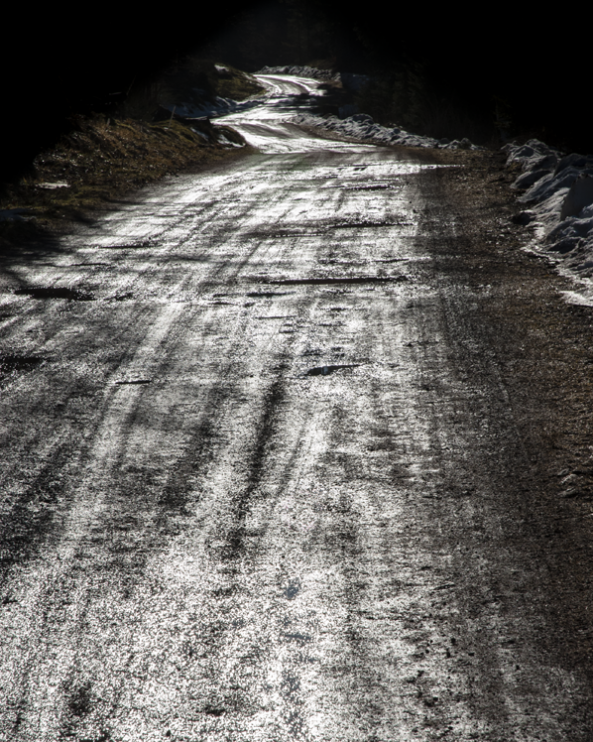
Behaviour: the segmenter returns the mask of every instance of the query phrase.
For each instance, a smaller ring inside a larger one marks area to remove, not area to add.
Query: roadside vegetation
[[[184,100],[210,100],[217,96],[243,99],[262,90],[251,76],[229,67],[193,57],[175,65],[150,83],[131,90],[114,115],[77,116],[72,118],[70,129],[55,146],[38,154],[27,174],[16,181],[5,185],[0,200],[0,245],[12,244],[67,227],[68,221],[88,219],[94,210],[108,208],[113,201],[134,190],[170,174],[197,167],[201,168],[250,151],[241,136],[230,127],[214,125],[207,119],[186,119],[163,107]]]

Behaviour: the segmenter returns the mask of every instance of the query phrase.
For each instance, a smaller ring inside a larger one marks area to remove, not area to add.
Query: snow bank
[[[277,74],[292,75],[302,77],[307,77],[322,81],[341,82],[340,73],[335,73],[330,70],[314,68],[307,66],[289,65],[287,66],[265,66],[260,70],[254,74]]]
[[[511,187],[522,192],[517,201],[529,207],[518,216],[519,223],[535,225],[539,241],[538,249],[556,257],[573,274],[582,277],[593,277],[593,155],[584,156],[574,153],[567,155],[534,138],[523,145],[509,143],[502,148],[507,154],[507,165],[519,163],[522,171]]]
[[[318,127],[334,131],[341,134],[359,139],[387,145],[398,145],[447,149],[482,149],[467,139],[450,141],[446,139],[437,140],[433,138],[410,133],[399,127],[384,127],[374,122],[370,115],[359,113],[341,119],[331,114],[327,118],[303,112],[292,119],[294,123]]]

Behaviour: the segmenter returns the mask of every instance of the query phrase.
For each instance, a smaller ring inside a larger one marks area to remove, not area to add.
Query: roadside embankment
[[[107,208],[117,198],[166,175],[192,168],[201,168],[251,150],[239,133],[229,127],[212,125],[208,120],[186,119],[172,115],[163,120],[151,123],[130,119],[121,120],[99,116],[77,118],[71,131],[53,148],[40,154],[35,158],[30,175],[6,187],[0,202],[0,246],[18,243],[29,238],[64,229],[70,220],[84,220],[92,210]]]

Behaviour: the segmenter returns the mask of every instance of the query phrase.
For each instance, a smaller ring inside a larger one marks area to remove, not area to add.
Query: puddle
[[[7,355],[0,355],[0,377],[7,376],[15,372],[22,371],[30,371],[41,363],[45,359],[33,356],[22,356],[9,354]]]
[[[364,260],[355,260],[351,258],[347,259],[338,259],[334,257],[325,259],[321,258],[317,261],[322,265],[339,266],[341,265],[346,266],[352,269],[356,266],[359,266],[363,268],[366,266],[368,261]]]
[[[80,290],[74,289],[51,287],[27,287],[29,288],[16,289],[13,294],[20,295],[27,295],[37,299],[65,299],[69,301],[90,301],[94,299],[93,295],[84,293]]]
[[[328,365],[312,368],[308,370],[305,374],[306,376],[327,375],[331,374],[339,370],[343,369],[347,369],[359,367],[362,364],[343,364],[341,365]]]
[[[354,186],[346,187],[345,190],[352,191],[373,191],[393,189],[397,187],[396,185],[381,184],[383,185],[368,185]]]
[[[299,581],[291,581],[288,586],[284,588],[283,593],[286,598],[290,600],[296,597],[300,590],[301,586]]]
[[[272,283],[280,285],[320,285],[343,284],[358,284],[377,283],[398,282],[408,280],[406,276],[400,275],[398,276],[354,276],[309,278],[299,279],[282,279],[269,281]]]
[[[98,245],[97,247],[101,249],[143,249],[153,247],[155,246],[154,243],[149,240],[144,240],[144,241],[119,244],[105,245]]]
[[[99,262],[86,262],[72,263],[67,267],[83,267],[106,266],[110,266],[112,263],[97,261]]]
[[[286,319],[290,319],[294,318],[295,315],[271,315],[269,316],[257,316],[256,319],[263,320],[273,320]]]
[[[252,298],[271,298],[279,296],[284,296],[289,294],[289,292],[282,292],[262,291],[257,292],[248,292],[245,296]],[[279,283],[278,281],[273,283]]]
[[[265,232],[267,231],[254,231],[246,233],[245,236],[249,239],[264,239],[287,238],[321,237],[325,234],[323,231],[314,231],[292,230],[285,229],[285,230]]]
[[[283,638],[289,641],[295,641],[301,645],[312,641],[312,637],[308,634],[297,632],[294,633],[283,633]]]
[[[354,221],[346,222],[330,225],[331,230],[332,229],[372,228],[388,227],[399,226],[405,226],[411,224],[410,222],[406,221],[380,220],[376,221],[366,220],[361,220],[359,221]]]

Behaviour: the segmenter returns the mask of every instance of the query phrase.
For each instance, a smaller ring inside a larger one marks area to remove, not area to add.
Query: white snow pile
[[[254,74],[277,74],[290,75],[302,77],[308,77],[314,79],[323,81],[340,82],[341,78],[340,73],[332,72],[331,70],[314,68],[315,67],[292,65],[285,66],[265,66],[260,70]]]
[[[511,187],[522,192],[517,201],[529,207],[517,217],[520,224],[534,224],[539,241],[538,247],[559,260],[570,272],[582,277],[593,277],[593,155],[565,154],[534,138],[523,145],[510,143],[501,148],[508,153],[507,164],[520,163],[522,171]]]
[[[292,119],[293,123],[324,128],[347,136],[380,144],[449,149],[468,149],[475,150],[483,148],[471,143],[467,138],[451,141],[447,139],[438,140],[434,138],[410,133],[399,127],[384,127],[374,121],[370,115],[360,113],[341,119],[333,115],[323,117],[303,112]]]

